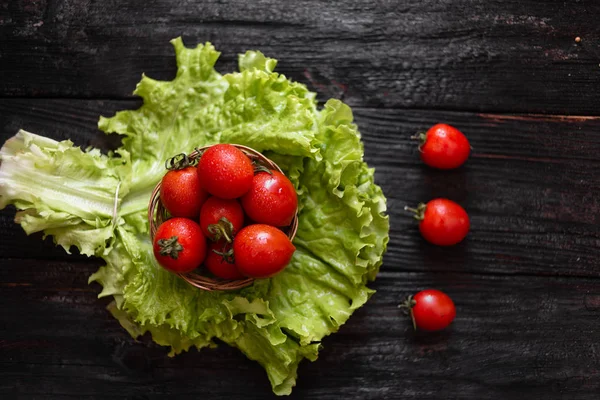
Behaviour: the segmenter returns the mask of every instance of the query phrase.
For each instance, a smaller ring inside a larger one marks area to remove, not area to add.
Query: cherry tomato
[[[426,204],[420,203],[416,210],[405,206],[405,209],[415,212],[415,218],[420,221],[419,228],[422,235],[426,240],[433,244],[441,246],[448,246],[456,244],[463,240],[469,232],[470,226],[469,216],[461,206],[451,200],[445,199],[433,199]]]
[[[195,222],[189,219],[176,217],[163,222],[158,228],[153,241],[153,248],[154,254],[157,260],[162,267],[173,272],[180,273],[190,272],[202,264],[206,255],[206,240],[199,225]]]
[[[251,189],[241,198],[242,206],[249,218],[258,223],[262,223],[270,225],[282,227],[290,224],[296,212],[298,204],[296,192],[292,183],[285,175],[278,171],[260,172],[254,176]]]
[[[425,133],[417,136],[423,141],[419,148],[423,162],[432,167],[445,170],[457,168],[463,164],[469,156],[471,148],[469,141],[464,134],[457,129],[447,124],[436,124]]]
[[[441,291],[433,289],[428,289],[419,292],[413,296],[409,296],[407,299],[400,307],[409,309],[414,328],[429,331],[437,331],[446,328],[454,319],[456,315],[455,305],[450,297]]]
[[[160,199],[163,205],[172,216],[177,217],[181,217],[196,218],[199,214],[202,205],[209,195],[201,186],[195,167],[189,166],[182,169],[174,169],[167,172],[162,178],[160,192]]]
[[[224,240],[210,243],[204,265],[212,274],[222,279],[231,280],[243,279],[245,277],[236,267],[233,261],[232,243],[231,244]]]
[[[217,144],[206,149],[199,159],[197,170],[201,185],[212,195],[226,199],[231,199],[239,197],[246,193],[252,185],[252,181],[254,174],[254,168],[251,161],[242,151],[230,144]]]
[[[236,266],[239,271],[246,276],[257,278],[265,278],[276,274],[285,268],[290,261],[295,250],[295,246],[291,242],[289,238],[280,230],[272,226],[264,224],[256,224],[247,226],[240,230],[234,239],[233,244],[233,250]]]
[[[210,196],[203,205],[200,212],[200,226],[205,236],[212,240],[218,240],[223,237],[231,241],[233,237],[244,225],[245,216],[241,204],[235,199],[224,199],[214,196]]]

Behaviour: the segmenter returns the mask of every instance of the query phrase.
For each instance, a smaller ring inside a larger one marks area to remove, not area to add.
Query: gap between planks
[[[582,122],[600,120],[600,115],[577,115],[516,112],[508,109],[484,110],[472,108],[430,107],[390,107],[384,106],[378,107],[347,104],[354,110],[369,111],[369,110],[402,111],[433,112],[441,112],[461,114],[468,113],[475,114],[484,119],[496,120],[500,122],[504,120],[531,121],[568,122]],[[123,96],[119,97],[111,96],[95,96],[91,97],[85,96],[54,96],[50,95],[40,96],[29,96],[15,95],[15,96],[0,94],[0,101],[5,100],[67,100],[102,101],[118,101],[142,104],[142,98],[137,96]],[[319,106],[323,106],[325,102],[318,100]],[[314,88],[309,87],[309,90],[314,91]],[[338,99],[344,101],[343,97]],[[317,95],[321,94],[317,91]]]
[[[403,275],[421,275],[425,274],[430,275],[453,275],[458,276],[462,275],[469,276],[475,276],[495,278],[506,278],[510,277],[529,278],[565,279],[594,280],[600,281],[600,277],[581,275],[553,274],[538,274],[527,272],[504,272],[484,271],[480,272],[455,270],[436,271],[434,270],[428,271],[420,270],[404,269],[400,271],[380,271],[377,275],[377,279],[386,278],[399,278]]]

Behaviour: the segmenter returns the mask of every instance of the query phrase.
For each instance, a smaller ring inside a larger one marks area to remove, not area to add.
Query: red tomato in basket
[[[287,235],[277,228],[266,224],[255,224],[244,227],[236,236],[233,243],[233,250],[236,266],[239,271],[246,276],[256,278],[264,278],[272,276],[284,269],[290,261],[295,250],[294,246]]]
[[[459,167],[466,161],[469,156],[471,148],[469,141],[463,133],[457,129],[447,124],[437,124],[432,127],[424,134],[419,135],[423,143],[418,147],[421,153],[421,157],[424,163],[432,167],[445,170]]]
[[[278,171],[271,171],[271,173],[265,172],[259,172],[254,176],[251,188],[241,199],[242,206],[249,218],[256,222],[281,227],[289,225],[295,215],[298,204],[296,192],[292,183],[285,175]]]
[[[234,146],[229,144],[218,144],[212,146],[205,150],[198,161],[197,170],[201,185],[211,194],[218,197],[226,199],[232,199],[240,197],[248,191],[251,187],[254,174],[254,168],[250,159],[240,150]]]
[[[153,251],[156,258],[161,266],[170,271],[177,273],[185,273],[193,270],[202,264],[206,256],[206,240],[199,225],[190,219],[177,217],[169,219],[161,224],[158,228],[155,235],[153,243]]]
[[[245,217],[241,204],[235,199],[224,199],[214,196],[210,196],[203,205],[200,212],[200,226],[205,236],[212,240],[219,240],[225,235],[232,240],[234,235],[244,226],[244,221]]]
[[[160,192],[160,199],[163,205],[172,216],[177,217],[181,217],[196,218],[199,214],[202,205],[209,195],[201,186],[199,178],[195,167],[189,166],[182,169],[168,171],[162,178]]]
[[[228,243],[223,240],[210,243],[204,265],[212,274],[221,279],[232,280],[242,279],[246,277],[238,270],[233,262],[232,244]]]

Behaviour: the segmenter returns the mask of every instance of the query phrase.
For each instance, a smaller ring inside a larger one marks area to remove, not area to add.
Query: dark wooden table
[[[303,361],[292,399],[600,399],[600,5],[599,1],[501,0],[298,1],[44,0],[13,0],[0,3],[0,138],[2,142],[22,128],[57,139],[71,138],[77,145],[109,148],[116,143],[95,128],[98,117],[141,104],[131,93],[142,72],[156,79],[172,79],[176,67],[169,39],[182,35],[188,46],[210,40],[223,54],[217,68],[224,72],[234,70],[237,53],[256,48],[279,60],[278,70],[318,92],[320,101],[335,96],[351,105],[364,138],[366,155],[388,199],[392,239],[377,281],[371,286],[379,292],[336,334],[327,338],[317,362]],[[37,234],[27,237],[13,221],[13,207],[0,212],[0,399],[72,399],[243,398],[264,399],[274,397],[263,369],[228,346],[167,358],[165,349],[146,341],[134,342],[105,309],[107,301],[97,299],[99,285],[87,286],[87,278],[102,262],[65,253]],[[463,244],[446,250],[426,244],[401,207],[443,195],[463,204],[472,217],[472,232]],[[451,172],[437,172],[423,166],[409,136],[441,120],[457,126],[469,136],[475,151],[465,167]],[[441,288],[454,298],[459,311],[453,327],[437,335],[416,335],[396,306],[404,296],[427,287]]]

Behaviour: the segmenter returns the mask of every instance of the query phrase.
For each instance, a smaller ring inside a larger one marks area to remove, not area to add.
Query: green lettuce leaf
[[[363,284],[374,278],[382,261],[382,255],[386,248],[388,239],[389,221],[383,214],[386,209],[385,198],[381,190],[373,181],[374,169],[369,169],[363,159],[363,147],[356,125],[352,124],[352,114],[349,107],[337,100],[330,100],[326,104],[321,116],[321,128],[319,132],[323,160],[319,162],[311,160],[306,163],[300,182],[304,195],[300,197],[302,211],[295,243],[305,248],[339,272],[347,276],[355,284]]]
[[[296,382],[298,364],[304,359],[316,360],[322,338],[336,331],[374,292],[366,286],[377,275],[388,240],[389,222],[385,213],[385,197],[374,181],[374,171],[363,161],[363,145],[350,108],[338,100],[329,100],[321,110],[317,106],[315,93],[275,72],[276,61],[254,50],[239,56],[239,71],[223,75],[213,69],[219,54],[210,43],[190,49],[178,38],[173,41],[179,71],[173,81],[159,81],[143,76],[134,93],[144,98],[141,109],[122,111],[109,118],[101,117],[98,126],[105,132],[123,135],[122,146],[113,154],[103,155],[97,150],[82,151],[68,142],[58,142],[21,131],[4,145],[0,153],[0,206],[15,204],[21,210],[16,219],[27,232],[43,231],[66,249],[76,245],[83,253],[102,257],[106,264],[88,279],[103,286],[99,296],[115,297],[108,310],[134,338],[149,333],[155,342],[171,348],[170,356],[191,348],[216,347],[216,339],[237,348],[264,367],[276,395],[289,394]],[[274,278],[258,280],[251,286],[235,292],[207,292],[196,289],[158,265],[153,256],[146,215],[151,192],[164,173],[164,161],[180,152],[190,152],[196,147],[222,142],[244,144],[264,153],[280,166],[297,189],[299,201],[299,228],[294,243],[298,247],[288,267]]]
[[[168,355],[172,357],[182,352],[187,351],[193,346],[199,349],[205,347],[215,347],[214,343],[207,341],[203,337],[198,337],[193,339],[186,336],[177,330],[164,325],[142,324],[135,322],[131,315],[118,306],[118,301],[114,301],[109,304],[107,308],[114,318],[118,320],[121,325],[133,338],[137,338],[147,333],[151,335],[154,342],[160,345],[170,347],[170,351]]]
[[[229,344],[238,348],[249,358],[258,362],[266,371],[272,386],[274,393],[278,395],[289,395],[296,383],[298,365],[302,359],[306,358],[312,361],[316,361],[320,347],[318,343],[302,346],[291,338],[281,334],[282,340],[276,343],[273,342],[273,336],[278,337],[270,331],[281,332],[269,325],[270,329],[266,329],[251,322],[245,324],[245,331],[233,342],[228,342]]]
[[[122,159],[101,154],[97,149],[83,151],[68,141],[60,142],[21,130],[5,143],[0,151],[0,209],[12,203],[18,209],[23,211],[17,214],[16,219],[28,234],[40,231],[53,236],[56,244],[60,245],[69,253],[71,246],[76,246],[84,255],[104,255],[113,239],[113,227],[119,223],[118,214],[115,212],[128,190],[128,169]]]

